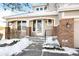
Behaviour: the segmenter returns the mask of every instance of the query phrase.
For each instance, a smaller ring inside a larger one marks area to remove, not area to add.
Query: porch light
[[[70,26],[70,24],[68,22],[66,25],[66,28],[69,28]]]

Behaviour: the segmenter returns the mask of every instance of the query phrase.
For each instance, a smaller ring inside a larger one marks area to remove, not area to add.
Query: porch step
[[[44,37],[30,37],[29,39],[34,42],[38,43],[42,43],[46,40],[45,39]]]

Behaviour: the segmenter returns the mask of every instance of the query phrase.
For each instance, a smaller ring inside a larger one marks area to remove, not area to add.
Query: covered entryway
[[[75,48],[79,48],[79,19],[75,19],[74,22],[74,46]]]
[[[45,35],[45,31],[47,31],[47,35],[52,35],[52,31],[54,24],[54,20],[52,19],[35,19],[30,21],[31,33],[32,36],[44,36]]]
[[[31,20],[30,23],[31,30],[32,34],[30,35],[35,36],[39,36],[43,35],[43,20],[39,19],[36,20],[35,18],[35,20]]]

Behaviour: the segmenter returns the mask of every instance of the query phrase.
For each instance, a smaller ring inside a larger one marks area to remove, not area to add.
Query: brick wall
[[[19,30],[15,29],[10,29],[10,36],[11,40],[13,38],[20,38],[20,36],[21,32]]]
[[[59,41],[61,45],[61,46],[74,47],[74,19],[64,19],[60,20],[60,23],[58,27],[57,28],[57,35],[59,39]]]
[[[31,27],[27,27],[26,30],[26,36],[31,36]]]
[[[57,26],[55,26],[54,28],[53,26],[53,30],[52,33],[53,31],[53,36],[57,36],[58,30],[57,31]]]
[[[5,39],[10,39],[10,27],[5,27]]]

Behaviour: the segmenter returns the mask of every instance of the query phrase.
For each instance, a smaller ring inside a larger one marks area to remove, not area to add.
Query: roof
[[[67,5],[63,6],[58,9],[59,12],[64,11],[68,11],[75,10],[79,10],[79,4],[77,5]]]
[[[2,17],[6,19],[12,18],[23,17],[32,17],[45,16],[51,15],[55,15],[59,14],[55,11],[50,12],[52,11],[40,11],[38,12],[34,12],[21,14],[18,14],[10,16]]]
[[[33,8],[34,7],[39,6],[43,6],[48,4],[46,3],[32,3]]]

